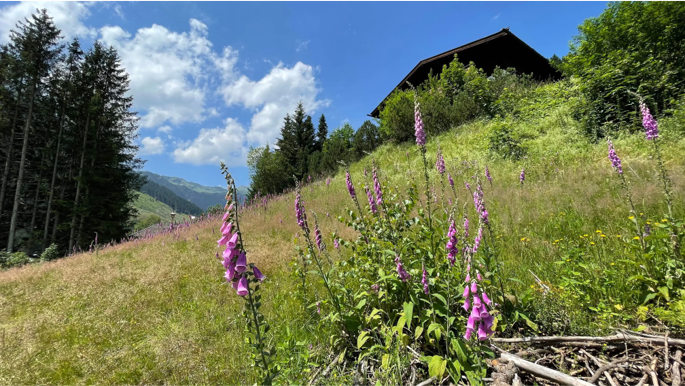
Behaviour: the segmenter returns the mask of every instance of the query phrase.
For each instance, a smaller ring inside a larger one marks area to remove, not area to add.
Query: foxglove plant
[[[236,291],[238,295],[245,299],[245,308],[244,315],[247,321],[246,329],[254,335],[248,339],[250,344],[257,351],[253,357],[256,367],[260,369],[263,374],[262,384],[270,385],[276,376],[276,371],[271,359],[273,353],[272,348],[267,345],[265,335],[268,331],[269,327],[259,310],[261,303],[261,295],[259,295],[260,284],[264,279],[262,272],[252,263],[247,263],[246,254],[239,225],[237,207],[233,204],[237,201],[237,192],[234,181],[225,165],[221,162],[221,169],[228,184],[227,203],[224,207],[226,211],[222,220],[222,236],[218,241],[219,246],[227,246],[224,251],[222,264],[226,270],[224,276]]]
[[[486,164],[485,169],[485,175],[490,185],[492,186],[492,178],[488,168]]]
[[[519,180],[521,185],[523,185],[525,180],[525,168],[523,168],[519,176]]]

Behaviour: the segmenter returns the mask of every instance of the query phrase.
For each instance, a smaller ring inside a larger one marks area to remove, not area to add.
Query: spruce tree
[[[316,146],[316,150],[323,151],[323,147],[325,142],[328,135],[328,128],[324,114],[323,113],[320,117],[317,130]]]

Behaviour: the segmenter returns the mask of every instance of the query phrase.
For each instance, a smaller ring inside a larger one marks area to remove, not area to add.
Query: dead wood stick
[[[342,358],[345,353],[344,350],[342,353],[335,358],[333,362],[331,362],[327,368],[326,368],[322,374],[322,377],[326,377],[328,374],[332,369]]]
[[[503,353],[501,356],[502,360],[514,362],[515,365],[521,369],[541,378],[556,382],[563,385],[576,386],[590,386],[591,384],[582,380],[575,378],[561,372],[547,368],[543,366],[537,365],[526,360],[511,354]]]
[[[667,331],[664,338],[664,351],[665,349],[664,356],[664,371],[668,371],[670,367],[669,352],[668,341],[668,337],[671,331]]]
[[[644,369],[651,377],[653,386],[659,386],[659,384],[656,372],[654,371],[656,367],[657,361],[657,359],[653,359],[650,366],[645,366]]]
[[[679,346],[685,346],[685,340],[660,337],[642,336],[631,335],[621,332],[614,335],[602,337],[582,336],[553,336],[533,337],[511,338],[495,338],[489,339],[495,343],[549,343],[572,342],[633,342],[656,343],[663,343],[665,339],[670,345]]]
[[[323,367],[318,367],[316,371],[312,377],[309,383],[308,382],[308,386],[312,386],[314,383],[318,375],[322,368]]]
[[[637,385],[638,386],[643,386],[649,377],[647,374],[644,374]]]
[[[432,377],[416,385],[417,386],[427,386],[434,382],[436,378],[434,377]]]
[[[675,359],[671,372],[672,382],[672,386],[680,386],[681,384],[682,378],[680,369],[681,363],[680,365],[680,360],[682,356],[682,351],[678,350],[675,354]]]
[[[614,361],[610,363],[604,365],[599,368],[596,373],[592,378],[587,381],[594,384],[599,378],[601,373],[606,372],[614,368],[619,367],[620,364],[625,362],[632,361],[632,359],[628,358],[623,358]]]

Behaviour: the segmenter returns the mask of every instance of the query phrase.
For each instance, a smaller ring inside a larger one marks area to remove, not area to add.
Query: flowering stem
[[[638,221],[637,214],[632,198],[632,194],[625,176],[621,173],[619,175],[621,179],[621,183],[625,193],[628,203],[629,203],[631,216],[636,229],[637,235],[640,241],[642,251],[644,252],[645,248],[644,238],[643,235],[642,228]]]
[[[652,140],[654,147],[654,151],[657,162],[659,174],[659,179],[662,183],[665,197],[667,203],[670,234],[673,244],[673,251],[676,258],[678,258],[680,251],[677,234],[673,226],[674,221],[672,207],[672,196],[670,188],[671,182],[667,175],[660,149],[659,142],[658,144],[659,138],[657,137]]]

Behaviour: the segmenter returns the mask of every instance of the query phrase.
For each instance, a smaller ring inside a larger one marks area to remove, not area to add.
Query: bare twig
[[[503,361],[512,361],[517,367],[538,377],[553,381],[563,385],[576,386],[589,386],[593,384],[581,380],[555,370],[550,369],[533,363],[511,354],[503,353],[501,357]]]
[[[630,361],[633,361],[633,359],[627,358],[623,358],[614,361],[610,363],[604,365],[599,368],[596,373],[592,378],[587,381],[594,384],[599,378],[601,373],[606,372],[604,373],[608,374],[608,371],[619,366],[622,363]]]
[[[668,337],[671,331],[667,331],[664,338],[664,371],[668,371],[670,367],[669,352],[668,341]]]
[[[434,382],[436,378],[434,377],[432,377],[416,385],[417,386],[427,386]]]
[[[672,386],[680,386],[681,384],[682,378],[680,368],[681,365],[680,360],[682,356],[682,353],[679,349],[675,354],[675,361],[672,367],[671,374],[672,382]]]
[[[581,342],[627,342],[631,344],[635,342],[640,343],[664,343],[664,337],[654,336],[639,336],[620,332],[615,335],[602,337],[582,336],[554,336],[534,337],[512,338],[492,338],[491,341],[497,343],[558,343]],[[666,338],[670,345],[679,346],[685,346],[685,340],[679,339]]]

